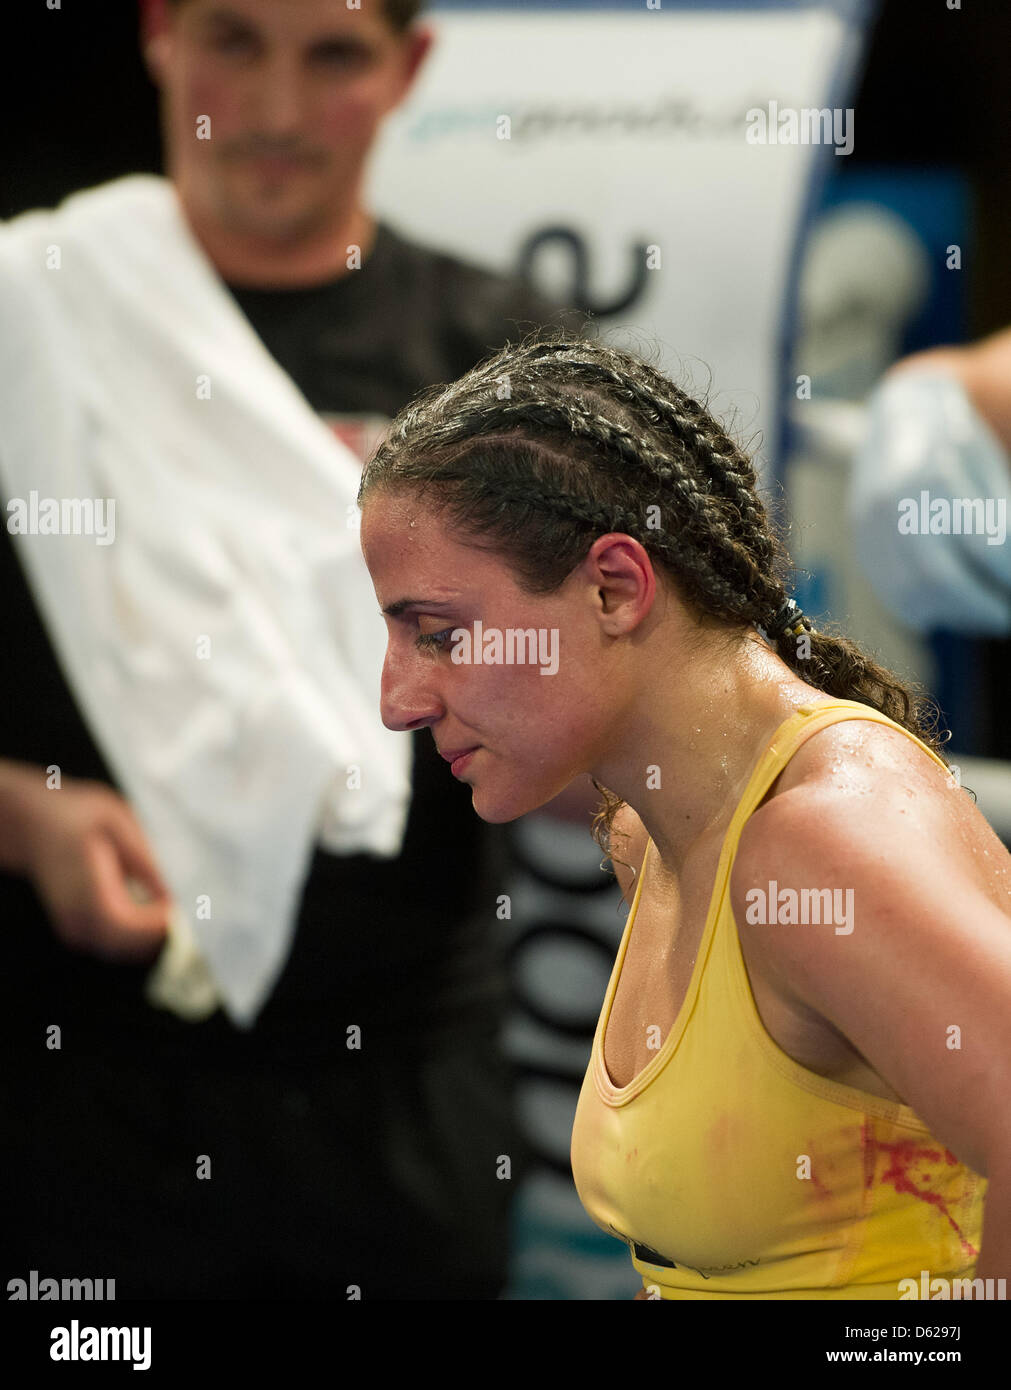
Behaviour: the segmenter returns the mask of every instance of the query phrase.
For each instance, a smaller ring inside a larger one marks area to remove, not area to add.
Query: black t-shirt
[[[383,1036],[423,1041],[426,1032],[484,1017],[493,1026],[505,1000],[504,974],[495,932],[495,902],[501,889],[502,831],[484,824],[472,810],[470,788],[452,780],[428,730],[413,735],[413,799],[402,849],[394,861],[315,850],[300,901],[293,946],[283,974],[242,1048],[260,1043],[274,1055],[322,1054],[344,1039],[347,1024],[382,1024]],[[540,322],[578,323],[523,284],[411,242],[380,221],[372,247],[361,267],[319,287],[280,290],[233,288],[233,295],[269,350],[323,417],[390,417],[424,386],[453,380],[491,352]],[[56,940],[29,882],[0,875],[0,911],[5,937],[0,1003],[9,1035],[31,1033],[57,1016],[72,1023],[96,1051],[122,1046],[124,1040],[170,1054],[236,1046],[236,1033],[221,1010],[202,1025],[187,1024],[142,1002],[147,967],[113,964],[69,951]],[[55,657],[6,529],[0,528],[0,583],[6,617],[1,756],[61,768],[64,775],[116,782],[89,733]]]

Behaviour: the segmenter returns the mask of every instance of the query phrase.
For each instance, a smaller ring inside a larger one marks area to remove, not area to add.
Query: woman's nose
[[[442,707],[424,671],[418,669],[419,663],[393,658],[388,654],[384,664],[381,686],[381,719],[387,728],[396,731],[411,731],[431,725],[441,717]]]

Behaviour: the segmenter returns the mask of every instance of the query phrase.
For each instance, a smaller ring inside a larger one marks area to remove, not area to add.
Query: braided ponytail
[[[791,566],[778,526],[767,515],[752,462],[707,410],[638,356],[562,330],[541,329],[506,347],[448,386],[427,388],[402,410],[363,471],[358,503],[376,489],[430,492],[461,532],[479,535],[511,565],[520,588],[538,596],[556,591],[585,556],[596,536],[612,531],[632,535],[674,581],[689,607],[733,627],[757,626],[780,657],[805,683],[838,698],[860,701],[912,732],[946,761],[935,706],[923,693],[883,667],[840,631],[816,630],[806,616],[777,627],[775,620],[789,599]],[[604,801],[592,828],[605,853],[620,799],[598,785]]]

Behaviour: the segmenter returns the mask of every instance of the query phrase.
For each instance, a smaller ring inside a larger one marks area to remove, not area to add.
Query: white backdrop
[[[704,388],[711,368],[716,410],[738,407],[740,427],[748,438],[761,427],[769,457],[774,451],[783,314],[795,243],[817,161],[838,158],[829,146],[747,143],[747,112],[754,108],[822,108],[853,61],[852,31],[834,7],[709,11],[704,3],[685,9],[432,12],[436,41],[409,100],[388,122],[374,157],[369,194],[373,208],[410,235],[496,268],[515,268],[526,239],[547,228],[564,228],[580,239],[588,257],[586,284],[593,302],[608,308],[639,287],[629,307],[602,316],[602,326],[621,329],[616,341],[661,346],[661,366],[677,374],[684,358],[694,382]],[[558,244],[546,248],[534,267],[541,286],[563,294],[572,286],[572,255]],[[647,247],[659,248],[660,267],[647,270]],[[499,137],[508,116],[511,138]]]

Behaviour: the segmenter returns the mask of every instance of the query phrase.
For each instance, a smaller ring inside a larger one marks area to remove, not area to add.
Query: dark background
[[[1011,324],[1011,78],[1011,6],[1007,0],[985,6],[977,0],[963,0],[962,10],[948,10],[945,0],[880,0],[855,98],[855,146],[846,168],[948,169],[967,179],[973,213],[962,271],[968,298],[967,334],[974,339]],[[34,207],[51,206],[68,193],[130,172],[161,171],[157,97],[140,55],[138,0],[93,0],[61,0],[61,9],[49,10],[44,0],[16,0],[19,25],[16,39],[7,34],[8,78],[0,97],[7,109],[1,122],[6,138],[0,160],[0,218]],[[1011,723],[1004,718],[1011,675],[1011,641],[940,633],[933,638],[940,671],[954,676],[964,694],[955,699],[943,678],[933,694],[963,731],[962,752],[1011,760]],[[627,0],[637,10],[641,0]]]
[[[976,256],[967,269],[972,297],[971,332],[976,337],[1011,322],[1011,164],[1007,153],[1011,128],[1011,13],[1004,0],[989,6],[966,0],[961,11],[948,11],[944,0],[885,0],[879,10],[855,108],[856,144],[848,164],[899,164],[916,167],[947,166],[969,174],[976,198]],[[70,190],[90,186],[127,172],[161,169],[156,96],[139,56],[137,0],[81,0],[63,0],[59,10],[47,10],[44,0],[18,0],[19,35],[7,43],[10,112],[3,122],[7,135],[0,190],[0,216],[7,217],[31,207],[51,205]]]

